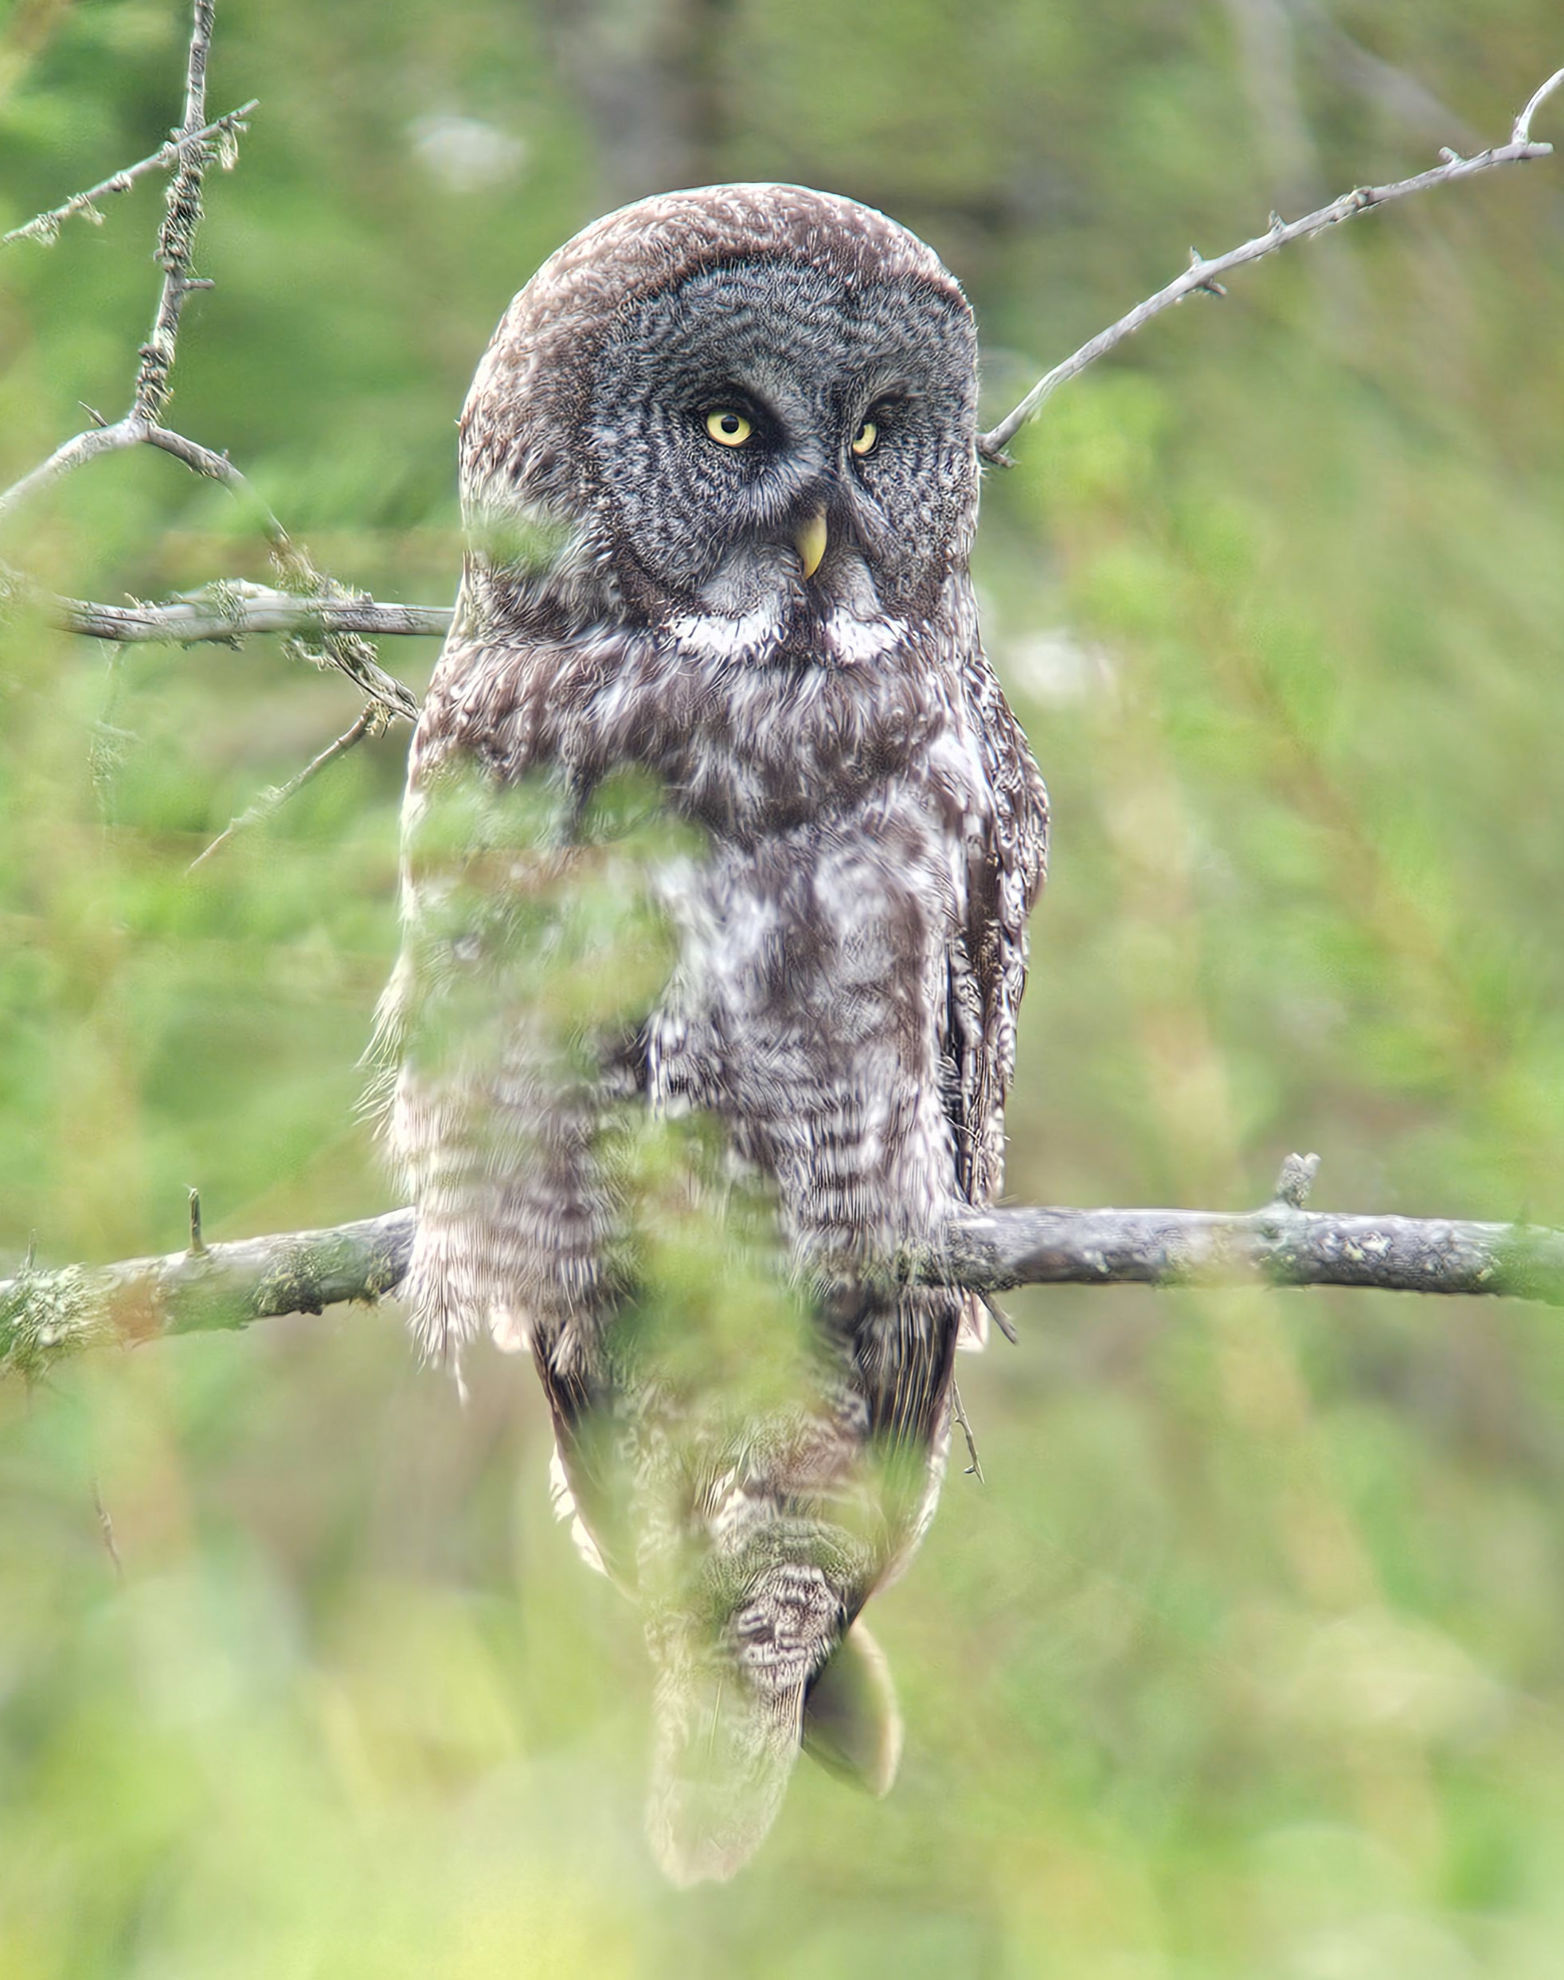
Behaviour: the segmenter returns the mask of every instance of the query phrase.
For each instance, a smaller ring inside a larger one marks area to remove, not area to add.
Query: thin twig
[[[70,471],[99,456],[140,444],[145,436],[145,423],[130,417],[108,425],[97,426],[66,441],[41,463],[0,494],[0,518],[14,510]]]
[[[451,609],[379,603],[321,576],[276,524],[273,558],[302,588],[291,591],[222,579],[160,606],[141,602],[123,607],[42,594],[21,574],[0,565],[0,620],[16,601],[31,602],[63,630],[118,643],[194,644],[208,642],[236,645],[248,634],[283,634],[298,657],[314,665],[337,668],[396,719],[416,721],[419,702],[410,688],[379,666],[374,648],[356,635],[444,637],[452,620]],[[184,443],[216,464],[227,458]],[[233,479],[242,485],[245,478],[233,469]]]
[[[0,495],[0,516],[16,509],[53,482],[98,456],[147,444],[170,454],[199,475],[219,481],[253,506],[271,543],[287,545],[287,533],[230,458],[163,426],[134,409],[117,422],[105,422],[95,414],[93,426],[65,442],[45,460]]]
[[[1019,1336],[1014,1324],[1008,1315],[994,1297],[987,1293],[979,1293],[979,1297],[989,1316],[1007,1341],[1013,1345],[1018,1344]]]
[[[978,439],[978,452],[990,464],[1010,465],[1005,449],[1014,436],[1039,410],[1057,388],[1130,337],[1154,317],[1195,293],[1222,294],[1219,278],[1230,271],[1349,220],[1370,209],[1430,188],[1470,177],[1503,164],[1524,162],[1550,155],[1553,147],[1530,138],[1530,122],[1545,100],[1564,82],[1562,69],[1540,86],[1517,118],[1508,144],[1465,158],[1451,154],[1437,167],[1390,185],[1357,188],[1291,224],[1274,215],[1268,231],[1219,256],[1207,259],[1192,249],[1190,265],[1181,275],[1131,310],[1046,374],[1005,418]]]
[[[124,1582],[123,1563],[118,1549],[112,1520],[102,1496],[98,1479],[94,1477],[91,1484],[92,1496],[100,1534],[117,1581]]]
[[[287,542],[286,531],[226,453],[220,453],[155,422],[148,422],[139,434],[141,442],[168,453],[201,476],[219,481],[233,492],[245,498],[256,509],[269,540]]]
[[[146,444],[171,455],[197,474],[221,482],[253,509],[273,549],[290,547],[287,533],[242,473],[225,454],[219,453],[132,410],[117,422],[107,422],[95,414],[93,426],[67,440],[45,460],[0,495],[0,517],[16,509],[62,476],[98,457]]]
[[[290,634],[285,638],[285,649],[310,664],[337,669],[400,720],[416,721],[419,705],[411,690],[379,667],[375,648],[353,631],[327,631],[316,647],[306,637]],[[303,545],[295,545],[284,534],[273,542],[272,559],[286,590],[306,601],[326,603],[352,600],[346,588],[316,570]]]
[[[105,454],[146,444],[168,453],[194,472],[218,481],[249,504],[263,527],[283,590],[275,593],[256,587],[216,587],[170,608],[102,608],[71,600],[49,601],[55,620],[102,638],[209,638],[233,640],[250,627],[248,612],[262,617],[256,594],[273,604],[269,629],[283,631],[286,650],[302,660],[342,671],[369,699],[355,724],[286,784],[266,791],[192,862],[197,866],[244,828],[267,817],[365,736],[378,734],[390,718],[415,721],[419,706],[413,692],[379,666],[376,649],[365,640],[356,597],[317,570],[229,458],[163,425],[185,298],[197,287],[210,287],[190,273],[195,239],[202,215],[201,194],[214,136],[228,149],[250,104],[209,126],[205,121],[206,73],[215,19],[215,0],[194,0],[182,126],[160,152],[20,230],[44,235],[71,211],[89,208],[94,191],[121,191],[156,164],[174,163],[156,255],[163,281],[151,331],[141,351],[131,408],[115,423],[87,409],[94,423],[0,495],[0,518],[76,468]],[[30,588],[0,568],[0,602]],[[193,1197],[193,1246],[199,1245],[199,1210]],[[397,630],[410,630],[404,610]],[[426,621],[419,631],[444,631]]]
[[[201,192],[209,155],[206,144],[193,141],[205,122],[206,70],[215,18],[215,0],[194,0],[193,26],[188,51],[184,118],[178,135],[185,141],[167,191],[164,217],[155,258],[165,275],[151,333],[141,351],[132,410],[151,426],[157,426],[171,394],[170,383],[182,310],[191,286],[191,262],[202,211]]]
[[[1301,1155],[1292,1152],[1284,1159],[1273,1194],[1273,1201],[1292,1209],[1299,1210],[1304,1208],[1320,1165],[1320,1157],[1316,1154]]]
[[[247,128],[244,120],[258,107],[259,99],[253,99],[191,134],[172,138],[155,153],[115,173],[57,206],[0,236],[0,247],[28,238],[52,245],[63,223],[80,212],[100,224],[103,216],[94,210],[98,199],[127,192],[140,177],[163,169],[183,156],[186,148],[222,136],[236,137]]]
[[[1564,83],[1564,67],[1560,67],[1540,86],[1518,116],[1512,129],[1511,144],[1524,145],[1531,143],[1530,128],[1533,117],[1548,97]],[[1544,153],[1552,149],[1548,146],[1543,146]]]
[[[958,1386],[953,1379],[951,1391],[951,1407],[954,1420],[962,1432],[970,1460],[966,1475],[974,1476],[979,1484],[986,1483],[975,1438],[962,1402]]]
[[[419,702],[410,688],[379,666],[372,646],[349,635],[443,637],[453,620],[451,609],[378,602],[324,578],[296,552],[279,525],[277,535],[294,562],[294,575],[309,571],[317,590],[285,591],[240,580],[218,580],[164,604],[109,605],[43,593],[22,574],[0,564],[0,622],[19,604],[30,605],[62,630],[121,644],[156,643],[186,645],[211,642],[236,646],[248,635],[282,634],[297,654],[313,665],[336,667],[397,719],[416,720]]]
[[[107,423],[94,414],[94,426],[61,445],[50,457],[0,495],[0,518],[68,473],[103,454],[146,444],[168,453],[199,474],[219,481],[252,506],[267,536],[284,589],[303,600],[346,601],[352,596],[318,571],[228,457],[165,427],[160,418],[170,396],[170,381],[184,299],[198,283],[190,275],[191,256],[201,215],[201,188],[210,153],[204,140],[205,75],[213,28],[215,0],[195,0],[188,54],[184,121],[175,141],[179,164],[170,183],[156,257],[165,274],[152,330],[141,352],[132,406],[123,419]],[[315,664],[335,667],[400,719],[415,720],[418,704],[411,691],[379,667],[375,652],[355,630],[321,630],[318,648],[289,633],[298,654]]]
[[[282,786],[268,788],[241,814],[232,819],[229,824],[190,864],[186,871],[192,873],[241,832],[271,817],[300,790],[329,765],[365,739],[372,739],[382,733],[390,720],[390,714],[379,700],[368,701],[353,725]]]

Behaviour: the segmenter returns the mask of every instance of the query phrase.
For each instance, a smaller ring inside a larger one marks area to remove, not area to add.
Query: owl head
[[[738,184],[660,195],[607,215],[560,248],[512,303],[480,367],[462,417],[463,503],[476,546],[468,575],[497,589],[514,612],[638,623],[736,653],[773,654],[831,622],[840,643],[872,643],[872,628],[928,616],[948,580],[965,572],[977,506],[976,353],[972,313],[957,283],[926,244],[878,212],[846,199],[783,184]]]

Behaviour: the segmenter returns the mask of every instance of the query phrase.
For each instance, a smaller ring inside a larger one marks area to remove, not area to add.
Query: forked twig
[[[104,217],[95,210],[98,200],[127,192],[141,177],[166,168],[184,155],[187,149],[214,138],[235,138],[246,129],[245,119],[258,107],[259,99],[253,99],[192,133],[173,137],[156,152],[130,166],[121,169],[87,189],[0,236],[0,248],[28,238],[52,245],[64,223],[77,214],[83,214],[98,224]]]

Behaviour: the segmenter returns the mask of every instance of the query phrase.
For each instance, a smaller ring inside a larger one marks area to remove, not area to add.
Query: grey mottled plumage
[[[977,511],[975,338],[961,290],[926,245],[875,211],[795,186],[740,185],[665,195],[606,217],[562,248],[514,301],[479,369],[460,427],[462,493],[471,540],[457,612],[413,745],[407,805],[406,944],[382,1017],[398,1072],[390,1134],[421,1214],[408,1288],[425,1348],[444,1352],[482,1328],[530,1346],[553,1410],[562,1476],[588,1548],[640,1599],[656,1673],[657,1744],[648,1826],[659,1857],[677,1879],[730,1874],[771,1825],[800,1742],[880,1791],[895,1768],[897,1729],[887,1675],[857,1613],[913,1550],[931,1512],[946,1458],[956,1337],[982,1317],[959,1293],[871,1291],[855,1269],[962,1201],[988,1202],[999,1188],[1028,911],[1041,880],[1048,815],[1039,775],[982,652],[967,564]],[[800,1377],[790,1392],[751,1396],[660,1360],[638,1312],[622,1149],[637,1113],[713,1121],[731,1174],[767,1192],[808,1308]],[[691,840],[652,867],[674,942],[670,969],[628,1018],[589,986],[582,1009],[562,1011],[548,958],[591,979],[591,937],[569,932],[571,898],[621,897],[639,883],[622,831],[593,808],[621,771],[644,772]]]

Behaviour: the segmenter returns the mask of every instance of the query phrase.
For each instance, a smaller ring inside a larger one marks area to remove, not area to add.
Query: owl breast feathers
[[[977,507],[975,334],[961,289],[926,245],[876,211],[796,186],[736,185],[660,196],[606,217],[563,246],[514,300],[480,366],[461,421],[461,486],[470,543],[454,622],[413,744],[404,822],[405,947],[382,1007],[382,1041],[396,1074],[388,1135],[420,1213],[408,1294],[423,1349],[446,1355],[486,1327],[505,1345],[529,1344],[553,1414],[559,1491],[585,1550],[638,1600],[655,1674],[651,1845],[677,1881],[731,1875],[770,1828],[800,1744],[880,1792],[893,1774],[900,1731],[884,1662],[857,1616],[914,1549],[932,1513],[948,1447],[956,1339],[982,1318],[962,1293],[892,1289],[868,1267],[998,1189],[1029,910],[1044,873],[1044,787],[981,648],[968,565]],[[676,1233],[705,1233],[697,1269],[659,1270]]]

